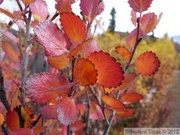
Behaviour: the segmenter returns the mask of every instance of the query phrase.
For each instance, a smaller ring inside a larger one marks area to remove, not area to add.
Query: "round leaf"
[[[121,98],[121,101],[124,102],[137,102],[141,100],[142,98],[143,100],[143,96],[141,94],[135,93],[128,93],[124,94]]]
[[[115,87],[119,86],[124,78],[124,73],[120,63],[119,63],[114,59],[116,58],[111,57],[108,53],[101,51],[99,52],[95,52],[90,55],[88,59],[95,65],[95,69],[97,69],[98,76],[97,77],[97,83],[98,83],[103,86],[108,87],[108,88]]]
[[[150,52],[146,52],[139,56],[136,62],[136,67],[137,71],[143,75],[152,75],[157,71],[160,66],[160,62],[158,58],[154,52],[148,51]]]
[[[74,75],[76,82],[80,82],[82,86],[84,86],[91,85],[95,83],[97,79],[96,80],[97,75],[97,71],[91,61],[84,59],[79,59],[76,64],[75,67],[74,71]]]

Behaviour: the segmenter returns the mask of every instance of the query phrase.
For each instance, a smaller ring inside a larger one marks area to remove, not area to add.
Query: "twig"
[[[23,106],[24,104],[24,95],[25,95],[24,91],[25,87],[24,89],[24,85],[26,78],[27,69],[28,61],[28,55],[29,47],[31,46],[30,39],[30,28],[31,14],[32,16],[31,12],[29,12],[28,17],[29,18],[24,17],[26,25],[26,30],[25,41],[25,45],[26,49],[23,53],[22,69],[22,76],[21,80],[22,78],[21,82],[22,82],[21,86],[20,95],[21,101],[23,101]]]
[[[33,121],[30,127],[31,128],[33,128],[38,122],[42,116],[40,114],[35,121]]]
[[[5,127],[5,121],[1,126],[2,130],[4,134],[5,135],[9,135],[7,127]]]
[[[88,99],[87,104],[88,102],[87,107],[86,121],[85,134],[88,135],[89,135],[89,129],[88,131],[90,123],[89,119],[90,113],[90,108],[91,104],[89,95],[88,91],[86,91],[87,101]]]
[[[98,104],[100,107],[104,117],[107,124],[109,125],[109,121],[106,114],[104,110],[104,105],[103,107],[99,99],[91,87],[88,88],[91,90],[91,91],[93,95],[98,103]]]

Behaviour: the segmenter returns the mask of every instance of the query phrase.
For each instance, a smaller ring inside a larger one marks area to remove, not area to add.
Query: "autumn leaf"
[[[61,55],[60,56],[48,57],[48,63],[53,67],[59,69],[64,69],[69,66],[69,61],[70,61],[68,57],[68,53],[64,52],[66,53],[64,53]]]
[[[16,111],[13,110],[12,112],[9,108],[9,110],[7,110],[6,117],[7,126],[9,127],[11,131],[14,131],[20,128],[19,125],[19,117]]]
[[[81,0],[80,7],[81,10],[83,15],[88,16],[86,17],[93,18],[91,17],[96,16],[100,14],[101,14],[101,13],[104,9],[104,4],[102,0],[99,4],[99,0]],[[95,11],[97,11],[96,13],[95,15]],[[98,10],[97,8],[98,5]]]
[[[121,98],[121,101],[124,102],[137,102],[141,100],[142,98],[143,100],[143,96],[141,94],[135,93],[128,93],[124,94]]]
[[[49,21],[46,21],[39,24],[39,25],[34,28],[34,32],[36,36],[36,41],[38,42],[44,47],[46,55],[49,56],[54,57],[52,56],[57,56],[61,55],[66,52],[69,52],[66,47],[66,40],[62,31],[58,28],[57,24],[55,24]]]
[[[89,57],[88,58],[94,65],[97,70],[98,75],[97,78],[97,83],[105,87],[111,88],[112,87],[116,87],[121,84],[123,79],[124,79],[124,73],[122,67],[121,69],[121,64],[116,61],[115,58],[111,57],[108,53],[101,51],[99,52],[97,52],[91,53]]]
[[[109,106],[113,109],[124,109],[125,107],[123,103],[116,99],[112,97],[107,95],[103,95],[101,98],[103,102]]]
[[[134,73],[127,73],[123,76],[125,77],[123,81],[122,80],[122,85],[121,85],[116,89],[120,90],[123,90],[127,88],[133,81],[136,77],[136,74]]]
[[[64,12],[69,12],[69,14],[72,10],[71,3],[72,5],[73,0],[56,0],[57,4],[56,3],[55,7],[59,12],[60,14]]]
[[[57,105],[47,105],[45,106],[40,109],[40,113],[42,116],[43,117],[47,119],[57,119]]]
[[[7,42],[3,41],[2,44],[2,48],[8,57],[15,62],[16,62],[16,63],[20,61],[20,60],[17,53],[11,45]]]
[[[35,0],[22,0],[25,4],[29,4],[33,2],[35,2]]]
[[[150,51],[148,52],[146,52],[140,55],[137,60],[136,63],[136,67],[137,71],[143,75],[152,75],[157,71],[160,66],[160,62],[158,58],[154,52]]]
[[[44,21],[44,19],[45,21],[48,15],[48,10],[46,2],[43,0],[35,0],[35,2],[30,3],[29,6],[31,10],[32,14],[33,12],[34,18],[40,22]]]
[[[4,121],[4,117],[2,113],[0,111],[0,126],[2,126],[5,120]]]
[[[132,24],[136,27],[137,22],[137,18],[136,13],[134,10],[131,10],[131,20]]]
[[[27,128],[21,128],[19,129],[18,129],[10,134],[11,135],[34,135],[33,131],[31,130],[33,129]],[[12,121],[12,123],[13,123],[13,122]]]
[[[121,46],[117,46],[116,48],[115,46],[115,50],[117,54],[118,54],[125,60],[129,59],[131,55],[131,52],[125,47]]]
[[[69,53],[69,57],[72,57],[78,54],[82,51],[91,43],[93,39],[91,39],[93,38],[89,39],[80,44]]]
[[[74,100],[68,97],[65,97],[61,99],[60,98],[57,110],[58,115],[58,119],[60,122],[62,124],[66,126],[70,125],[76,121],[77,112],[76,107]]]
[[[86,26],[82,20],[81,20],[79,16],[77,16],[73,13],[72,12],[70,13],[62,13],[60,17],[60,21],[63,29],[64,31],[70,39],[74,42],[78,42],[78,43],[83,41],[85,40],[86,32]]]
[[[2,13],[6,15],[11,18],[15,18],[17,17],[13,15],[13,14],[6,10],[2,8],[0,8],[0,13]]]
[[[116,115],[122,118],[127,118],[133,116],[135,111],[131,109],[118,109],[120,110],[116,110]]]
[[[51,101],[57,97],[60,95],[58,94],[64,94],[63,92],[65,91],[62,91],[66,88],[72,87],[75,84],[70,84],[62,85],[60,82],[60,81],[57,76],[51,75],[50,73],[46,72],[42,73],[40,73],[32,75],[26,80],[25,84],[26,92],[28,96],[29,97],[35,102],[38,104],[42,103],[46,103]]]
[[[97,78],[97,71],[91,61],[87,60],[82,58],[83,59],[79,59],[76,64],[75,66],[74,73],[75,80],[76,82],[80,82],[80,83],[82,86],[86,86],[91,85],[95,83],[97,79],[96,76]]]
[[[136,45],[137,37],[137,29],[133,29],[135,30],[131,31],[126,40],[127,45],[132,48]],[[142,37],[143,34],[141,30],[139,28],[138,39]]]
[[[159,18],[157,18],[157,15],[153,13],[147,13],[149,14],[144,14],[141,19],[140,23],[140,25],[141,23],[140,28],[144,34],[146,34],[150,32],[155,29],[160,20],[162,16],[162,12],[159,16]]]
[[[152,2],[152,0],[129,0],[128,2],[130,6],[134,11],[142,13],[141,12],[148,10],[148,9],[150,6]]]

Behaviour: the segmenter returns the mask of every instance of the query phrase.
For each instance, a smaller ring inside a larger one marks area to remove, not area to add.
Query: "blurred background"
[[[144,37],[144,38],[138,47],[138,51],[136,52],[134,60],[141,54],[146,51],[151,50],[156,53],[160,60],[161,64],[159,71],[154,75],[150,77],[139,76],[135,83],[133,87],[140,93],[144,95],[144,99],[139,103],[132,104],[132,107],[136,109],[136,113],[133,117],[125,119],[121,119],[116,122],[110,132],[114,135],[121,134],[124,127],[180,127],[180,59],[180,7],[179,9],[180,1],[178,0],[164,0],[162,1],[154,0],[150,8],[144,13],[153,12],[158,15],[163,11],[163,15],[156,29],[151,33]],[[124,64],[120,57],[115,53],[114,48],[119,45],[126,46],[126,39],[129,33],[135,28],[131,21],[131,9],[128,4],[126,0],[104,0],[105,8],[104,12],[96,18],[95,22],[93,25],[93,31],[95,31],[95,38],[103,51],[109,52],[113,56],[120,62]],[[41,72],[43,65],[42,60],[44,56],[42,50],[35,56],[31,56],[31,63],[29,67],[31,73]],[[1,8],[8,9],[11,13],[16,10],[18,10],[15,0],[5,0],[0,6]],[[0,12],[0,24],[1,28],[5,26],[11,19]],[[50,17],[55,11],[54,6],[56,1],[52,0],[46,0],[49,10]],[[75,13],[80,15],[79,0],[77,0],[73,5],[73,10]],[[16,31],[17,27],[14,25],[12,30],[15,35],[17,35]],[[38,47],[35,49],[43,49]],[[39,63],[34,65],[33,63]]]

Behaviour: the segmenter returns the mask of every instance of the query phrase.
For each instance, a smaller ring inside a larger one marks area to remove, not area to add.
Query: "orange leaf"
[[[96,82],[97,72],[97,71],[91,61],[84,59],[79,59],[76,64],[75,67],[74,71],[74,75],[76,82],[80,82],[82,86],[85,86],[94,84]]]
[[[116,61],[115,58],[111,57],[108,53],[101,51],[100,52],[96,52],[92,53],[91,54],[88,59],[95,65],[95,69],[97,69],[98,73],[97,79],[97,83],[104,86],[105,87],[111,88],[112,87],[116,87],[121,84],[123,79],[124,79],[124,73],[121,67],[121,64]]]
[[[15,130],[20,128],[19,125],[19,118],[17,113],[15,113],[17,112],[13,110],[12,112],[10,109],[9,109],[6,114],[6,118],[7,124],[11,131],[15,131]]]
[[[85,39],[86,33],[86,27],[84,23],[80,18],[80,17],[75,15],[75,14],[71,12],[72,13],[62,13],[60,19],[60,21],[64,31],[73,42],[81,42]]]
[[[141,94],[135,93],[128,93],[124,94],[121,98],[121,101],[124,102],[137,102],[141,100],[142,98],[143,100],[143,96]]]
[[[22,0],[25,4],[29,4],[33,2],[35,2],[35,0]]]
[[[16,16],[15,16],[11,13],[8,11],[1,8],[0,7],[0,12],[5,14],[6,15],[11,18],[16,18]]]
[[[115,49],[116,53],[118,54],[125,60],[129,59],[131,55],[131,52],[125,47],[121,46],[117,46]]]
[[[48,57],[48,63],[53,67],[59,69],[64,69],[69,66],[69,62],[68,53],[64,52],[66,53],[64,53],[61,55],[60,56]]]
[[[10,59],[17,63],[18,62],[20,61],[19,56],[18,58],[17,52],[13,49],[15,48],[11,48],[13,47],[7,42],[3,41],[2,46],[2,48]]]
[[[136,63],[136,67],[137,71],[143,75],[152,75],[157,71],[160,66],[160,62],[158,58],[154,52],[148,51],[150,52],[146,52],[140,55],[137,60]]]
[[[121,110],[116,110],[117,117],[118,116],[122,118],[124,118],[131,117],[133,114],[134,116],[134,110],[130,109],[119,109]]]
[[[92,41],[94,39],[90,38],[92,39],[89,39],[80,44],[74,49],[69,53],[69,57],[72,57],[78,54],[88,46],[86,45],[89,45]]]
[[[2,126],[5,120],[4,121],[4,117],[0,111],[0,126]]]
[[[113,109],[124,109],[125,107],[123,103],[116,99],[110,96],[104,95],[102,97],[102,101]]]

